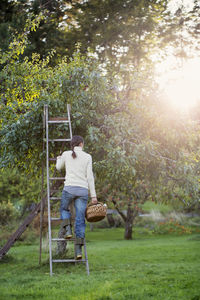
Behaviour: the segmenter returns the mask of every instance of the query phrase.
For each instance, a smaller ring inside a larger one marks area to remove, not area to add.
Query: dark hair
[[[72,138],[71,142],[72,156],[74,159],[77,157],[75,151],[74,153],[74,148],[75,146],[79,146],[81,144],[79,143],[84,143],[84,141],[82,137],[77,135],[74,135]]]

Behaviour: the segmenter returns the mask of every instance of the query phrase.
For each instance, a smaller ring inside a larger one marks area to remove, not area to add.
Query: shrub
[[[16,219],[16,218],[18,215],[18,213],[16,209],[10,201],[6,202],[4,201],[0,203],[0,223],[1,225],[5,225],[9,223],[10,222],[12,221],[10,220]]]
[[[174,219],[167,219],[167,220],[160,222],[156,224],[155,225],[153,232],[155,233],[162,234],[167,234],[171,233],[178,234],[190,234],[192,233],[192,229],[190,227],[186,226],[183,225],[178,222]]]

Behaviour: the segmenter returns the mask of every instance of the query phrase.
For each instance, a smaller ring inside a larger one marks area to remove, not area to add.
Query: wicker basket
[[[97,222],[105,218],[107,210],[107,206],[100,202],[96,202],[98,203],[96,204],[89,203],[86,210],[86,220],[89,222]]]

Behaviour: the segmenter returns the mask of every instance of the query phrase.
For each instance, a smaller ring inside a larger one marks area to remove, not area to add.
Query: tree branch
[[[116,201],[112,198],[112,202],[114,205],[117,211],[122,218],[125,223],[127,218],[126,216],[122,211],[121,212],[118,206]]]

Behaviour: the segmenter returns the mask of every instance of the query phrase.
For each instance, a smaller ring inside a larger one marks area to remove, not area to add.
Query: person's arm
[[[62,155],[57,157],[56,165],[56,169],[59,171],[65,167],[64,152]]]
[[[90,192],[92,203],[96,204],[97,203],[97,199],[96,195],[95,186],[93,173],[92,166],[92,158],[93,157],[89,156],[89,159],[87,167],[87,178]]]

